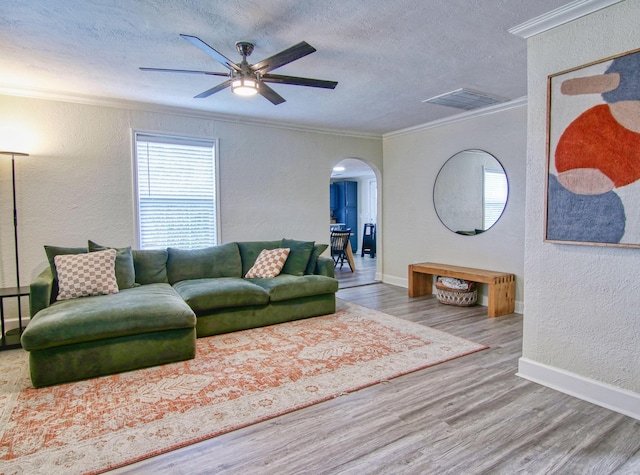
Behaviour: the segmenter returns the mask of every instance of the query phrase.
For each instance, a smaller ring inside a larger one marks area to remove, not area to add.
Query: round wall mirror
[[[506,174],[501,164],[493,155],[481,150],[465,150],[454,155],[443,165],[438,174],[434,186],[433,197],[435,210],[440,220],[447,228],[456,233],[466,235],[474,235],[484,232],[493,226],[501,216],[507,203],[508,193],[508,183]]]

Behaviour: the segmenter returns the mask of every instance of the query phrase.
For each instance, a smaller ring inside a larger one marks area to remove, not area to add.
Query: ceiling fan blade
[[[193,98],[205,98],[211,96],[211,95],[220,91],[230,86],[231,84],[231,79],[230,79],[226,81],[197,95]]]
[[[255,72],[259,72],[263,74],[303,57],[316,51],[317,50],[304,41],[303,41],[295,45],[255,64],[250,67]]]
[[[197,74],[210,75],[215,76],[228,77],[229,73],[212,72],[208,71],[186,70],[171,69],[159,68],[154,68],[140,67],[139,69],[143,71],[162,72],[180,73]]]
[[[241,68],[233,62],[220,53],[200,39],[194,36],[180,34],[181,37],[185,39],[205,53],[229,69],[234,70],[240,72]]]
[[[269,100],[272,104],[277,105],[284,102],[286,100],[271,88],[265,84],[261,82],[259,89],[259,93],[264,97]]]
[[[261,77],[262,82],[285,84],[294,85],[313,87],[331,89],[333,89],[337,86],[338,82],[334,81],[323,80],[299,77],[288,76],[280,75],[266,74]]]

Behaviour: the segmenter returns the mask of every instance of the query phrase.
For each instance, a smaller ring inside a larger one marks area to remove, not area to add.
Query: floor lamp
[[[16,282],[16,292],[19,293],[20,291],[19,254],[18,241],[18,223],[17,218],[16,195],[15,163],[15,157],[26,157],[30,155],[26,153],[5,151],[0,151],[0,155],[11,155],[12,167],[12,183],[13,205],[14,242],[15,256]],[[22,333],[22,318],[21,299],[19,295],[18,298],[19,333]]]

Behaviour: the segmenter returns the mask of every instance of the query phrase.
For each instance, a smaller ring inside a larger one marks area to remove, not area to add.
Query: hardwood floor
[[[413,373],[224,435],[120,469],[114,473],[191,474],[499,474],[640,474],[640,421],[627,417],[530,382],[515,376],[522,345],[522,315],[515,314],[488,319],[485,307],[462,308],[442,305],[432,296],[409,299],[406,289],[384,284],[374,284],[340,290],[337,297],[489,345],[489,349]]]
[[[356,270],[352,272],[348,264],[345,263],[341,268],[340,265],[335,267],[335,277],[339,282],[339,288],[342,289],[371,284],[375,282],[376,263],[377,259],[376,258],[372,258],[368,255],[362,256],[357,252],[354,256]]]

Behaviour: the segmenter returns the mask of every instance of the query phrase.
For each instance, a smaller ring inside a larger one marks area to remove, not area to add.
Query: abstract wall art
[[[640,49],[548,76],[548,106],[547,139],[548,143],[545,241],[554,243],[631,247],[640,247]]]

